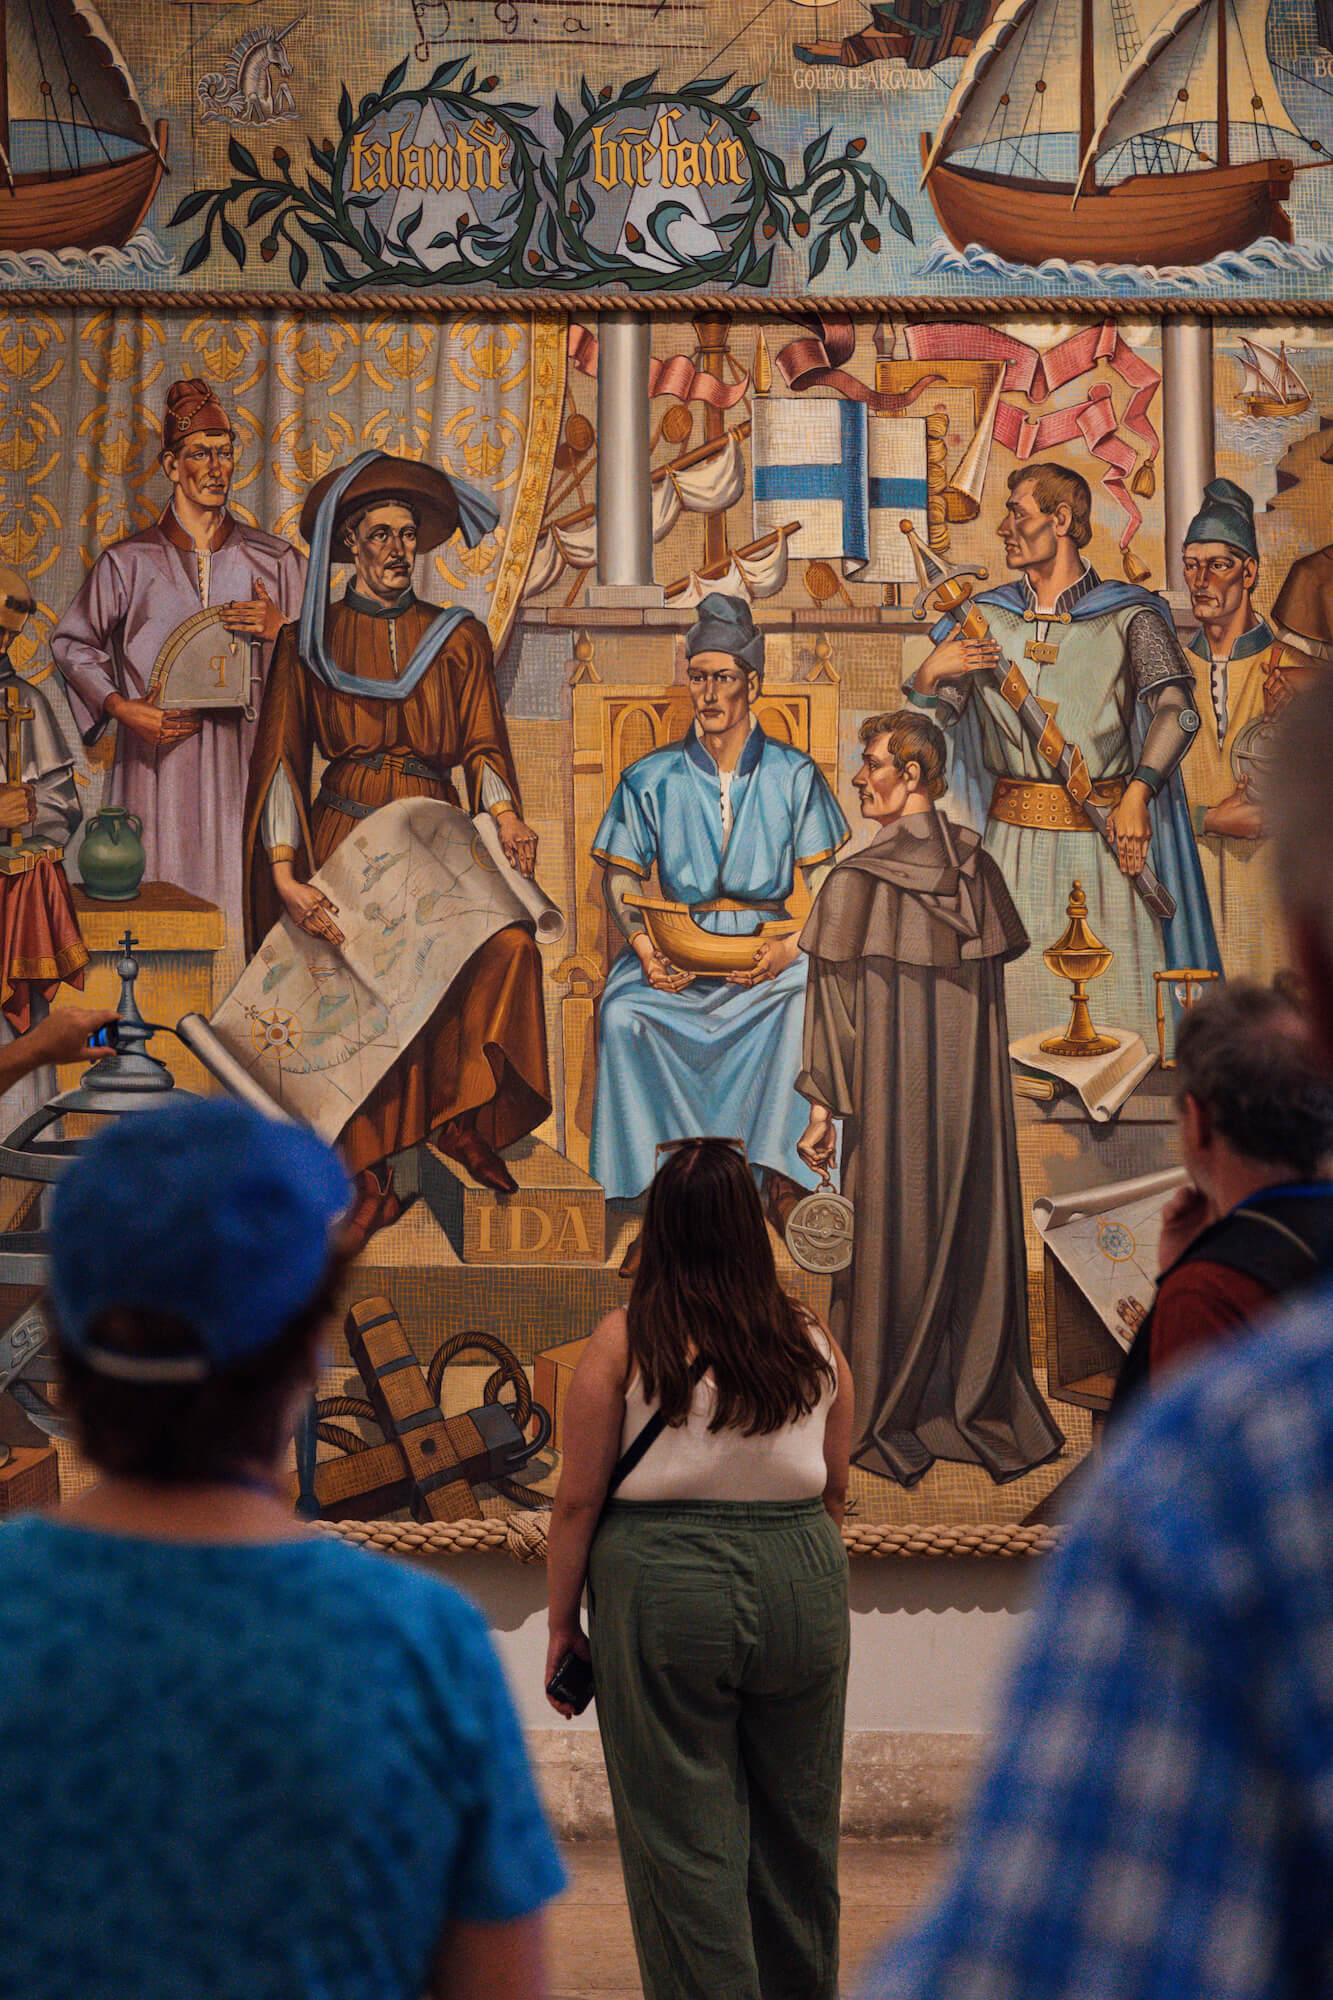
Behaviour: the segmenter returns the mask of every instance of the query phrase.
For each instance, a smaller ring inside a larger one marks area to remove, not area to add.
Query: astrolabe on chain
[[[785,1241],[790,1254],[802,1268],[813,1273],[833,1273],[846,1269],[852,1260],[854,1236],[854,1210],[851,1201],[833,1189],[831,1177],[825,1170],[819,1188],[801,1198],[790,1211],[785,1228]]]

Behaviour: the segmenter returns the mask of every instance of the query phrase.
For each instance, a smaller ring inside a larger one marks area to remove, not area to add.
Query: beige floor
[[[612,1842],[569,1843],[564,1850],[573,1885],[551,1913],[552,2000],[642,2000],[617,1852]],[[852,1992],[862,1963],[923,1902],[940,1873],[947,1853],[938,1843],[895,1842],[844,1842],[840,1869],[843,1904],[842,1957],[844,1990]]]

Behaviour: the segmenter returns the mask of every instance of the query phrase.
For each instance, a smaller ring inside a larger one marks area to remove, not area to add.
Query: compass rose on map
[[[276,1007],[263,1011],[250,1009],[251,1035],[257,1054],[279,1058],[297,1052],[303,1035],[302,1024],[295,1014],[285,1009]]]
[[[1122,1222],[1101,1219],[1097,1227],[1097,1246],[1105,1257],[1113,1263],[1126,1262],[1134,1257],[1136,1248],[1135,1236]]]

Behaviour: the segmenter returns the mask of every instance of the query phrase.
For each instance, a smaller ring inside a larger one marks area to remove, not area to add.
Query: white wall
[[[852,1657],[847,1723],[850,1732],[977,1734],[989,1727],[997,1694],[1039,1566],[1026,1559],[940,1561],[859,1559],[851,1567]],[[500,1556],[465,1556],[432,1562],[431,1567],[473,1598],[491,1622],[527,1730],[565,1728],[542,1698],[541,1682],[546,1646],[544,1565],[522,1566]],[[596,1728],[591,1709],[572,1727]]]

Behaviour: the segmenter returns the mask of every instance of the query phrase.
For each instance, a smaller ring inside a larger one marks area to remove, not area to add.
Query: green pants
[[[597,1705],[645,2000],[837,2000],[839,1906],[837,1866],[845,1694],[849,1646],[846,1555],[839,1534],[820,1502],[786,1503],[612,1503],[603,1519],[590,1556],[591,1634]]]

